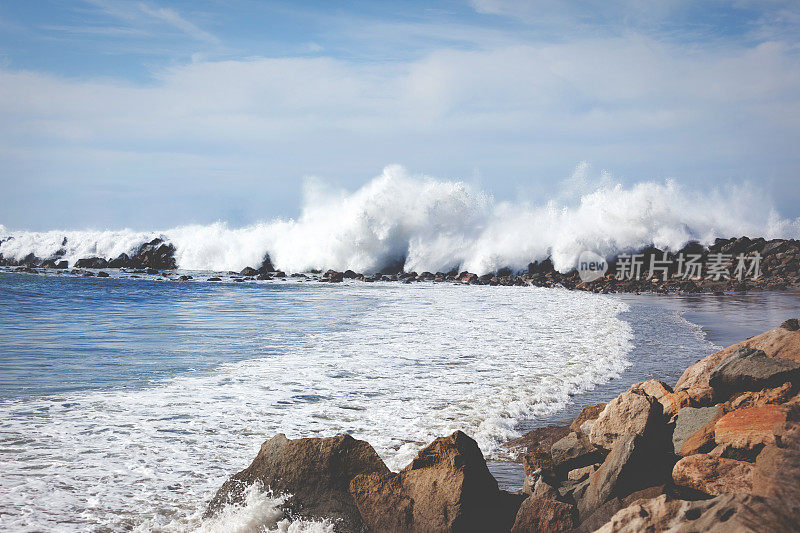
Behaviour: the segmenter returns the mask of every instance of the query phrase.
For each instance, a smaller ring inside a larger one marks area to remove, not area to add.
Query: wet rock
[[[590,443],[588,437],[585,435],[574,432],[570,432],[568,435],[557,441],[551,446],[551,455],[553,463],[553,467],[556,471],[565,473],[576,468],[587,466],[602,461],[605,455],[598,450],[595,446]]]
[[[181,275],[179,278],[180,281],[187,281],[192,279],[194,278],[190,275]]]
[[[800,363],[777,357],[768,357],[764,351],[744,347],[737,350],[717,365],[711,373],[708,384],[713,388],[715,397],[720,400],[726,400],[736,393],[744,391],[756,391],[779,386],[786,382],[800,382]]]
[[[718,406],[699,408],[685,407],[676,414],[675,426],[672,438],[674,453],[683,456],[707,452],[714,447],[714,430],[716,421],[723,415],[722,407]]]
[[[572,431],[577,432],[581,432],[581,428],[584,423],[588,421],[597,419],[601,412],[605,408],[606,404],[598,404],[591,406],[583,407],[578,416],[573,421],[569,428]]]
[[[260,281],[271,280],[273,279],[273,277],[267,274],[258,274],[260,275],[256,276],[256,279]]]
[[[458,431],[447,437],[439,438],[422,450],[410,464],[398,473],[380,472],[356,476],[350,484],[351,491],[366,526],[372,531],[474,531],[507,530],[512,526],[520,500],[499,490],[475,441],[462,432]]]
[[[105,278],[110,276],[109,275],[107,272],[101,271],[97,273],[97,277]]]
[[[775,442],[775,436],[773,430],[776,424],[783,423],[788,420],[789,412],[786,408],[778,405],[770,405],[737,410],[728,413],[721,417],[715,424],[715,440],[717,444],[726,444],[738,449],[759,449],[764,446]]]
[[[174,257],[175,247],[171,244],[164,243],[162,239],[156,238],[140,247],[131,259],[132,266],[141,267],[149,267],[155,269],[172,269],[176,268],[176,263]]]
[[[529,497],[523,502],[518,511],[510,533],[557,532],[568,531],[574,527],[576,514],[574,506],[551,499]]]
[[[522,461],[524,464],[523,456],[527,453],[539,451],[549,455],[552,445],[570,432],[570,427],[564,426],[551,426],[553,425],[535,429],[522,436],[505,443],[504,447],[508,448],[515,461]],[[535,467],[531,469],[534,470],[539,467]]]
[[[123,253],[108,262],[108,268],[126,268],[132,266],[132,263],[130,258],[127,254]]]
[[[155,275],[159,273],[159,272],[157,269],[153,268],[148,268],[144,270],[146,271],[145,272],[150,275]]]
[[[104,258],[96,257],[80,259],[74,264],[78,268],[89,268],[96,269],[105,268],[108,266],[108,262]]]
[[[789,331],[796,331],[800,330],[800,322],[797,318],[789,319],[782,323],[780,327]]]
[[[632,388],[610,401],[593,424],[590,432],[589,439],[592,444],[608,450],[612,448],[619,437],[625,434],[642,435],[664,431],[665,423],[662,417],[662,406],[657,400],[638,389]]]
[[[254,268],[250,267],[246,267],[238,273],[242,276],[256,276],[260,273]]]
[[[666,494],[653,499],[638,501],[616,513],[607,523],[597,530],[597,533],[631,533],[664,531],[725,533],[740,532],[760,533],[767,531],[795,532],[800,530],[794,518],[783,510],[774,501],[756,496],[737,494],[726,494],[708,500],[692,501],[671,500]]]
[[[718,495],[728,493],[750,493],[752,488],[752,477],[753,465],[747,462],[713,456],[709,454],[695,454],[683,458],[676,463],[673,469],[672,476],[675,485],[711,495]]]
[[[211,277],[207,279],[207,281],[212,282],[218,282],[222,281],[221,278],[217,277]]]
[[[241,502],[246,488],[254,483],[259,483],[275,492],[292,494],[285,504],[285,511],[293,516],[334,519],[338,531],[359,531],[362,527],[361,518],[349,490],[351,480],[356,476],[373,473],[385,474],[390,471],[369,444],[346,435],[326,438],[311,438],[291,440],[280,434],[265,442],[251,465],[226,481],[209,504],[207,516],[215,514],[227,504]]]

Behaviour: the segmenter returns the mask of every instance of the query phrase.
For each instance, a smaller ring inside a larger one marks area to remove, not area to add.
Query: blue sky
[[[412,172],[474,183],[501,199],[522,198],[539,204],[556,194],[581,161],[587,161],[598,179],[604,169],[623,184],[671,178],[702,191],[747,182],[766,190],[784,216],[800,217],[798,176],[800,129],[800,9],[795,2],[587,1],[360,2],[152,1],[91,0],[72,1],[0,1],[0,224],[15,229],[157,227],[226,220],[235,225],[299,213],[303,180],[313,177],[353,190],[381,172],[383,166],[399,162]]]

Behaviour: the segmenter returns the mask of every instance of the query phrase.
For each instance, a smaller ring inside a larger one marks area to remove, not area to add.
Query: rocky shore
[[[346,436],[290,440],[281,434],[265,442],[251,466],[229,478],[208,505],[207,516],[213,516],[225,505],[242,503],[246,488],[254,484],[293,496],[284,504],[285,516],[332,520],[337,531],[411,532],[450,531],[574,532],[703,531],[800,531],[800,323],[792,318],[779,326],[708,356],[686,369],[674,387],[655,379],[635,384],[607,404],[586,407],[568,427],[541,427],[505,445],[524,465],[526,477],[521,493],[500,491],[475,441],[461,431],[435,440],[400,472],[391,472],[368,443]]]
[[[620,274],[620,257],[607,264],[607,274],[593,281],[584,282],[576,269],[566,273],[557,272],[549,259],[530,263],[525,271],[513,271],[507,267],[484,275],[454,270],[449,272],[402,272],[402,260],[384,272],[363,274],[351,270],[301,273],[292,273],[291,276],[320,282],[337,283],[349,279],[366,282],[385,281],[408,283],[422,282],[457,283],[476,285],[558,287],[602,293],[627,292],[684,293],[702,293],[744,292],[754,290],[800,290],[800,240],[739,238],[717,239],[713,245],[706,247],[694,242],[671,254],[650,246],[638,253],[641,269],[640,275],[633,277]],[[99,275],[93,271],[105,269],[121,269],[133,276],[143,273],[154,274],[176,281],[189,281],[192,277],[173,272],[176,268],[174,246],[157,238],[144,244],[132,255],[124,254],[112,259],[97,257],[81,258],[70,265],[63,258],[65,249],[48,258],[39,258],[31,254],[21,259],[5,258],[0,253],[0,266],[31,273],[51,270],[85,276]],[[267,254],[260,265],[226,273],[231,281],[241,282],[287,278],[287,274],[275,268]],[[740,280],[735,274],[736,258],[740,253],[750,257],[759,256],[759,276],[754,280],[752,272]],[[678,258],[692,255],[702,266],[698,276],[684,276]],[[716,254],[726,255],[728,278],[713,275],[710,268]],[[657,264],[669,264],[663,269],[650,271],[651,259]],[[206,276],[205,281],[223,281],[223,276]]]

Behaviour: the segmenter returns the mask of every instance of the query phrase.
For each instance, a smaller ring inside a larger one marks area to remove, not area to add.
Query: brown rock
[[[727,444],[735,448],[746,449],[752,449],[774,443],[775,439],[773,429],[776,424],[786,422],[789,410],[777,405],[768,405],[761,407],[755,407],[733,411],[724,415],[716,422],[714,439],[719,444]]]
[[[601,453],[595,446],[590,443],[588,437],[581,433],[570,432],[568,435],[553,444],[551,448],[551,454],[554,470],[561,473],[565,473],[573,469],[590,465],[602,461],[606,453]]]
[[[794,388],[791,382],[786,382],[779,386],[774,388],[769,388],[758,391],[747,391],[740,394],[731,399],[726,405],[726,411],[756,407],[775,404],[782,404],[788,401],[792,398],[794,392]]]
[[[668,420],[672,418],[681,408],[690,405],[690,398],[686,393],[678,395],[674,394],[672,389],[666,383],[654,379],[634,384],[630,390],[639,390],[654,398],[661,404],[664,417]]]
[[[439,438],[422,450],[412,462],[399,473],[380,472],[356,476],[350,484],[350,489],[366,526],[373,531],[470,531],[507,530],[512,525],[520,500],[499,490],[496,482],[489,472],[482,454],[475,441],[462,432],[458,431],[447,437]]]
[[[572,529],[575,524],[575,510],[574,506],[551,499],[529,497],[523,502],[518,511],[510,533],[545,533],[566,531]]]
[[[726,533],[741,532],[761,533],[768,531],[795,532],[800,530],[796,521],[774,501],[756,496],[740,494],[726,494],[708,500],[692,501],[671,500],[665,495],[652,499],[638,501],[616,513],[610,521],[597,530],[597,533],[630,533],[668,531],[689,533],[694,532]]]
[[[598,404],[591,406],[583,407],[581,411],[569,427],[570,430],[574,432],[581,432],[581,426],[587,421],[597,419],[601,412],[605,408],[606,404]]]
[[[504,446],[509,449],[513,456],[515,461],[522,461],[525,454],[535,451],[540,451],[549,454],[553,444],[568,434],[571,429],[566,426],[548,426],[535,429],[518,438],[506,442]]]
[[[765,447],[757,457],[753,474],[753,493],[759,495],[775,499],[788,508],[793,510],[800,521],[800,475],[800,424],[784,424],[777,432],[776,443]]]
[[[752,475],[753,465],[747,462],[713,456],[709,454],[695,454],[683,458],[676,463],[671,474],[675,485],[699,491],[706,494],[715,495],[730,493],[750,493],[752,486]]]
[[[709,384],[714,391],[714,398],[718,401],[724,401],[743,391],[757,391],[767,388],[775,388],[786,382],[800,383],[800,363],[779,357],[768,357],[763,351],[744,347],[738,349],[731,355],[718,364],[712,371],[709,378]]]
[[[291,514],[305,517],[333,519],[341,531],[358,531],[362,526],[361,518],[349,490],[350,480],[357,475],[371,473],[389,473],[388,469],[374,450],[367,442],[355,439],[348,435],[325,438],[310,438],[291,440],[280,434],[264,443],[252,464],[226,481],[209,504],[207,516],[215,514],[228,503],[241,503],[246,487],[257,482],[279,494],[287,493],[292,495],[286,503],[286,509]]]
[[[741,347],[748,347],[764,351],[768,357],[780,357],[800,362],[800,331],[778,327],[739,343],[735,344],[708,356],[686,369],[674,388],[676,393],[684,391],[699,405],[707,405],[712,401],[713,391],[709,384],[710,374],[717,365]]]
[[[643,435],[665,429],[665,423],[662,417],[662,408],[659,402],[639,389],[632,388],[609,402],[593,424],[589,437],[590,442],[599,447],[609,450],[613,447],[617,439],[624,434]]]

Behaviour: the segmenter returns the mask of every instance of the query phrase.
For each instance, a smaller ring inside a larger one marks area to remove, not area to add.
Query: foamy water
[[[593,177],[582,164],[569,182],[571,189],[561,197],[544,202],[497,202],[491,195],[458,181],[445,181],[410,175],[398,165],[385,168],[382,174],[354,192],[331,191],[316,182],[307,184],[301,215],[295,220],[273,220],[233,229],[224,223],[186,226],[158,231],[60,231],[38,232],[14,231],[0,226],[0,239],[15,237],[0,244],[0,254],[20,260],[31,252],[43,260],[62,250],[70,264],[81,258],[96,256],[112,259],[123,253],[131,254],[143,243],[158,237],[174,244],[179,268],[197,270],[240,270],[246,266],[258,267],[267,252],[277,267],[290,272],[329,268],[372,273],[403,260],[406,271],[448,271],[454,268],[482,274],[504,267],[523,269],[532,261],[552,257],[555,267],[564,272],[574,266],[580,253],[590,249],[609,259],[622,252],[637,250],[650,245],[675,251],[691,239],[710,244],[718,237],[747,236],[771,238],[800,238],[800,220],[781,219],[764,195],[745,186],[713,191],[686,189],[671,179],[662,183],[643,182],[627,187],[613,183],[607,175]]]
[[[349,433],[370,442],[393,470],[403,467],[427,442],[460,428],[475,437],[487,457],[503,457],[500,443],[519,434],[520,421],[554,412],[574,394],[611,379],[630,365],[632,327],[619,317],[629,306],[611,297],[549,289],[444,285],[350,284],[335,286],[297,283],[305,292],[324,294],[329,301],[370,301],[369,309],[341,317],[332,314],[330,328],[312,330],[306,335],[287,339],[267,356],[223,365],[209,371],[184,373],[146,387],[81,391],[55,397],[18,397],[0,402],[1,419],[0,486],[0,523],[4,528],[82,530],[95,525],[116,529],[180,531],[219,526],[199,520],[205,505],[227,476],[249,464],[263,441],[280,431],[291,438]],[[282,521],[278,509],[281,499],[255,490],[245,506],[226,510],[225,529],[260,527],[283,531],[325,530],[331,524]],[[280,298],[287,307],[296,293],[263,294],[262,298]],[[153,320],[173,320],[154,311]],[[133,291],[144,282],[127,281]],[[242,295],[243,314],[249,304]],[[74,283],[96,283],[75,278]]]

